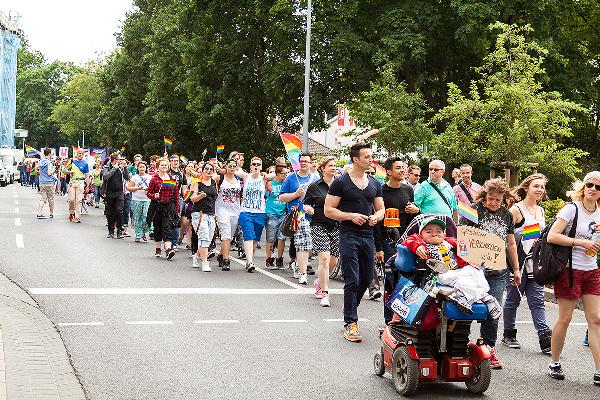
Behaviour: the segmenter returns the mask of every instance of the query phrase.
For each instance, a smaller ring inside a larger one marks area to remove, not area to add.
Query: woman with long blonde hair
[[[546,186],[547,180],[544,175],[537,173],[525,178],[515,190],[515,194],[520,200],[510,208],[515,225],[515,235],[518,239],[517,244],[519,259],[519,266],[521,270],[521,284],[517,286],[507,285],[506,299],[503,310],[504,332],[502,344],[510,348],[521,348],[520,344],[517,340],[516,317],[518,308],[523,297],[527,297],[527,304],[530,310],[533,323],[538,335],[539,343],[542,352],[550,353],[551,331],[546,321],[546,313],[544,299],[544,287],[533,280],[533,268],[531,257],[527,257],[541,231],[545,228],[545,211],[539,204],[546,195]]]

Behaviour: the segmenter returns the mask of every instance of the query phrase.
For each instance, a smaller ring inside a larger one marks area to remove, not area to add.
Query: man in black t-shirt
[[[381,185],[376,179],[366,174],[366,170],[370,168],[373,157],[369,144],[357,143],[350,148],[350,157],[353,163],[352,170],[333,181],[325,201],[325,216],[341,222],[340,231],[340,254],[342,269],[344,277],[344,335],[347,340],[354,342],[362,342],[357,323],[358,319],[357,308],[372,279],[374,269],[375,253],[373,234],[373,227],[384,218],[385,209],[382,196]]]
[[[402,235],[415,215],[419,213],[419,208],[413,204],[414,198],[414,192],[412,186],[403,182],[407,173],[408,165],[398,157],[389,157],[383,165],[386,172],[388,180],[382,187],[382,193],[385,209],[394,208],[399,210],[400,228],[386,228],[381,221],[374,229],[375,237],[376,257],[377,261],[382,262],[392,257],[396,250],[395,245],[396,240],[389,229],[398,229],[398,234]],[[386,323],[390,322],[394,313],[386,307],[384,307],[384,318]],[[392,271],[388,270],[386,273],[386,282],[391,284],[393,280],[391,275]],[[388,287],[387,290],[391,292],[394,288]]]

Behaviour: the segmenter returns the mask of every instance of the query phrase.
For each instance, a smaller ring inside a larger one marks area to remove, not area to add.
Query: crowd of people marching
[[[131,237],[136,244],[154,240],[156,257],[172,260],[178,252],[188,248],[192,255],[191,267],[210,272],[216,265],[223,271],[230,271],[232,249],[237,248],[249,274],[259,266],[269,270],[290,268],[299,284],[306,285],[314,271],[309,264],[313,256],[316,264],[315,295],[323,307],[330,307],[329,274],[340,262],[344,280],[343,310],[345,339],[354,342],[362,341],[358,326],[358,307],[364,294],[375,300],[382,296],[376,265],[394,256],[397,240],[383,225],[385,210],[392,208],[400,211],[400,234],[418,214],[456,215],[458,204],[468,204],[478,213],[477,223],[465,219],[460,222],[499,236],[505,243],[509,268],[502,271],[482,269],[490,294],[503,308],[504,331],[501,343],[509,348],[521,348],[517,339],[516,310],[525,295],[542,352],[552,355],[547,374],[556,379],[564,379],[560,357],[573,311],[578,300],[582,300],[589,331],[584,343],[591,348],[595,363],[594,384],[600,385],[600,275],[596,256],[600,248],[600,171],[589,172],[573,189],[571,202],[560,210],[548,236],[549,243],[572,247],[572,283],[565,273],[553,285],[560,315],[552,330],[547,323],[544,300],[544,288],[533,280],[531,259],[526,257],[535,241],[523,240],[524,229],[535,225],[542,229],[546,226],[545,210],[540,204],[546,193],[547,177],[538,173],[528,176],[514,189],[501,178],[490,179],[480,185],[472,181],[473,168],[465,163],[452,172],[454,186],[444,179],[447,168],[442,160],[431,160],[427,173],[397,157],[390,157],[382,163],[387,178],[381,183],[374,177],[373,154],[368,144],[360,142],[350,148],[350,163],[341,169],[335,157],[327,156],[320,159],[309,153],[301,153],[297,171],[293,171],[282,156],[270,167],[260,157],[251,157],[248,163],[243,153],[231,152],[226,160],[190,161],[178,155],[151,156],[147,161],[138,153],[130,162],[118,151],[89,168],[81,148],[72,160],[53,161],[48,148],[39,162],[23,164],[23,183],[37,187],[41,195],[37,216],[44,219],[43,206],[48,203],[51,219],[54,212],[54,194],[68,194],[70,221],[80,224],[82,206],[104,206],[109,240]],[[481,324],[481,337],[491,351],[492,368],[503,367],[495,352],[498,333],[498,319],[491,318]],[[448,262],[443,246],[432,249],[428,245],[416,249],[417,255],[427,258],[441,251],[441,262]],[[266,265],[256,265],[257,250],[265,250]],[[419,229],[424,239],[428,235],[427,224],[441,222],[426,220]],[[288,241],[289,263],[284,263],[286,241]],[[569,235],[574,224],[577,232]],[[385,319],[390,320],[388,309]]]

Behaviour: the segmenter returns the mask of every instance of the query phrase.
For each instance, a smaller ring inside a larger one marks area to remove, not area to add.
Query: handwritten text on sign
[[[489,233],[477,228],[465,226],[457,226],[458,254],[463,260],[475,265],[484,265],[486,269],[501,270],[506,269],[506,262],[505,243],[499,236]]]

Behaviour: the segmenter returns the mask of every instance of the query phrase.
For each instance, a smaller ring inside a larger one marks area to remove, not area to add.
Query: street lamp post
[[[309,103],[310,81],[310,64],[311,30],[311,19],[312,1],[308,0],[307,9],[307,22],[306,45],[305,70],[304,106],[303,135],[303,151],[308,152],[308,147],[309,111]]]

